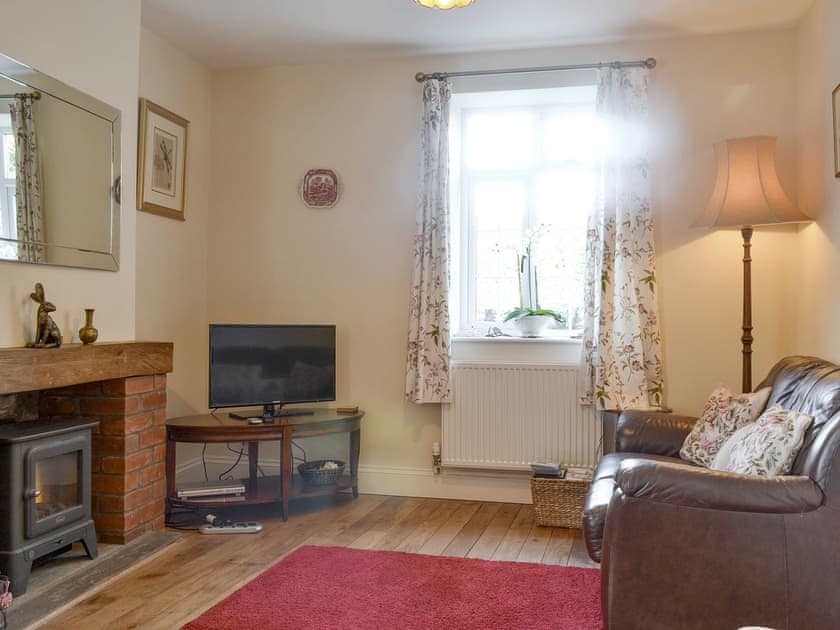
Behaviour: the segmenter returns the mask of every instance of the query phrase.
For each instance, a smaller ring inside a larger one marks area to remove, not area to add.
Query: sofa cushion
[[[764,409],[771,392],[768,386],[754,393],[748,394],[734,394],[722,386],[715,389],[706,403],[700,418],[686,438],[680,452],[681,459],[703,466],[710,466],[717,453],[729,437],[742,427],[756,420]]]
[[[630,459],[640,459],[657,461],[686,463],[678,459],[670,457],[635,453],[625,453],[621,452],[608,454],[601,458],[593,477],[593,482],[585,501],[583,511],[583,531],[589,556],[596,562],[601,561],[603,535],[607,509],[616,487],[616,475],[623,461]]]
[[[711,468],[735,473],[764,476],[786,475],[790,473],[793,463],[803,443],[806,431],[813,421],[812,416],[803,413],[787,410],[779,405],[774,405],[760,416],[758,420],[743,427],[734,433],[724,444],[713,461]]]

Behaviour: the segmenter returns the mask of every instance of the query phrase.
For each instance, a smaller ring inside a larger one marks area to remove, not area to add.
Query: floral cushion
[[[722,386],[715,389],[708,400],[698,421],[684,441],[680,454],[682,459],[704,466],[708,468],[725,441],[740,428],[755,421],[763,410],[772,391],[768,386],[754,393],[744,394],[734,394]]]
[[[813,421],[813,417],[803,413],[787,410],[778,405],[774,405],[764,412],[756,422],[751,423],[735,432],[724,444],[713,461],[711,468],[736,473],[764,476],[784,475],[789,473],[804,441],[805,433]]]

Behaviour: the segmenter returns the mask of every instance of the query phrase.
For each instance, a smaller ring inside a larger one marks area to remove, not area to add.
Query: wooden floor
[[[316,502],[304,502],[295,507],[288,523],[275,519],[261,519],[265,529],[258,535],[206,536],[191,532],[155,558],[124,574],[44,623],[40,627],[68,629],[73,628],[178,628],[302,545],[329,545],[371,549],[383,549],[426,554],[587,567],[598,567],[587,558],[579,531],[533,526],[531,505],[456,501],[362,495],[356,500],[344,495]]]

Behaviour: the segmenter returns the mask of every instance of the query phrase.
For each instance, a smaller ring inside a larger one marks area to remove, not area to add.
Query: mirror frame
[[[110,213],[110,244],[109,251],[95,251],[63,245],[58,245],[47,242],[36,243],[50,248],[59,248],[84,253],[90,261],[77,264],[60,264],[45,262],[31,262],[0,258],[0,262],[20,263],[118,271],[120,258],[120,205],[116,197],[115,184],[119,182],[121,195],[121,114],[120,110],[10,57],[0,53],[0,76],[23,87],[38,91],[84,111],[107,122],[111,128],[111,184],[107,208]],[[0,237],[4,241],[18,243],[22,241],[15,239],[7,239]]]

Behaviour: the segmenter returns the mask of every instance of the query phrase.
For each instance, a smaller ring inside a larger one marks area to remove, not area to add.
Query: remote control
[[[262,524],[255,522],[240,522],[236,523],[229,523],[217,525],[208,524],[200,527],[198,531],[202,534],[235,534],[258,533],[262,530]]]

